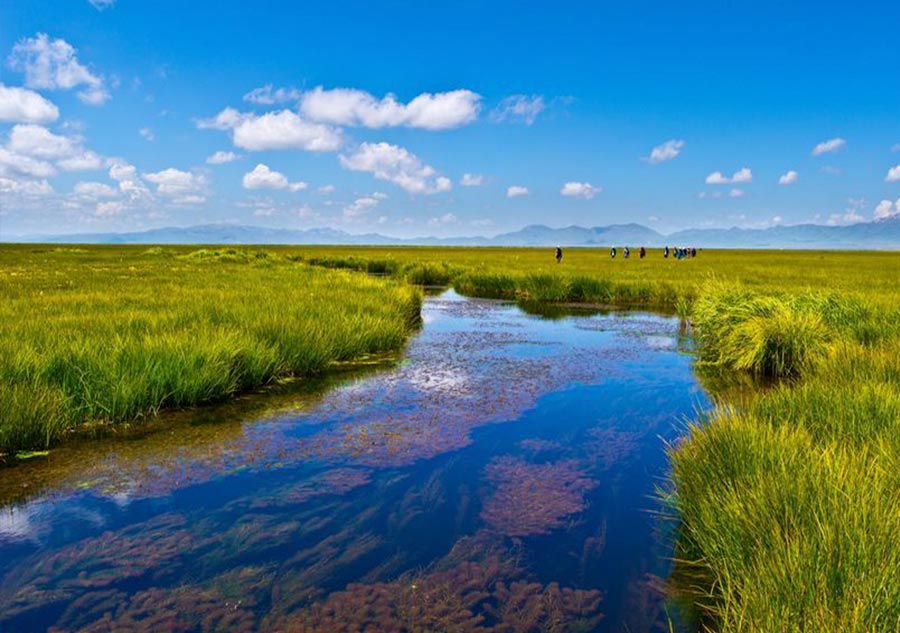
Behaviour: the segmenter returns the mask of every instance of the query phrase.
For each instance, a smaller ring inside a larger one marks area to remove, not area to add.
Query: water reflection
[[[504,631],[577,630],[636,631],[667,630],[663,582],[669,571],[669,543],[658,537],[652,492],[666,472],[665,442],[676,439],[680,420],[709,405],[680,343],[677,320],[646,314],[600,313],[544,318],[498,302],[464,299],[451,292],[426,301],[423,332],[412,341],[403,361],[206,410],[172,415],[135,435],[67,446],[42,459],[0,472],[0,493],[7,502],[0,515],[0,630],[171,630],[382,631],[415,630]]]

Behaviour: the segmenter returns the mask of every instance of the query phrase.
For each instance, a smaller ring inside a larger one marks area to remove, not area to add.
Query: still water
[[[663,593],[671,552],[671,527],[653,494],[667,474],[666,445],[683,432],[684,421],[710,406],[679,335],[677,319],[641,313],[530,315],[510,303],[462,298],[451,291],[425,301],[422,330],[397,362],[243,399],[217,407],[168,415],[130,435],[70,445],[0,473],[0,631],[630,631],[666,631],[671,614]]]

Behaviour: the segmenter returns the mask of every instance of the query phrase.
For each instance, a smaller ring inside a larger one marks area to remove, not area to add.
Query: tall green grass
[[[0,249],[0,320],[4,325],[0,332],[0,452],[46,447],[83,422],[117,422],[131,420],[168,407],[181,407],[218,400],[261,385],[277,377],[304,376],[324,371],[331,363],[400,348],[418,321],[422,294],[412,286],[300,265],[267,251],[243,249],[208,249],[181,251],[90,249],[77,252],[6,247]]]
[[[613,261],[595,252],[568,250],[562,266],[549,265],[549,252],[525,249],[443,249],[395,251],[397,259],[408,257],[426,261],[438,257],[460,269],[450,282],[463,293],[541,302],[671,306],[693,328],[701,363],[783,379],[779,384],[738,402],[721,402],[709,419],[694,423],[684,440],[671,449],[673,489],[666,495],[679,522],[679,572],[674,582],[700,607],[699,629],[724,632],[842,631],[861,632],[900,631],[900,269],[900,254],[730,252],[703,253],[689,261]]]

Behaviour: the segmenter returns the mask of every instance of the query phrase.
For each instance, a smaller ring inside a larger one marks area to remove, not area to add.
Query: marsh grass
[[[323,373],[332,363],[400,348],[418,321],[422,294],[413,286],[336,271],[327,271],[293,263],[271,252],[251,249],[182,249],[178,252],[95,249],[76,254],[65,251],[34,253],[24,247],[0,248],[0,319],[4,324],[0,340],[0,452],[47,447],[83,422],[122,422],[152,414],[161,409],[213,402],[264,384],[278,377]]]
[[[730,403],[721,400],[709,419],[695,422],[679,445],[671,447],[672,488],[663,495],[679,526],[676,586],[700,608],[699,629],[726,632],[842,631],[861,632],[900,631],[900,268],[900,254],[732,252],[703,253],[689,262],[613,262],[596,253],[568,250],[564,266],[546,265],[550,253],[533,250],[450,249],[414,251],[397,252],[397,257],[437,258],[462,267],[450,283],[466,294],[553,303],[568,302],[670,306],[693,329],[701,363],[783,380],[778,384]]]

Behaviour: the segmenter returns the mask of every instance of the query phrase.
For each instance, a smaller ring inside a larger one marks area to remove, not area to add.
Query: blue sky
[[[72,0],[52,2],[0,0],[0,235],[88,232],[227,222],[296,228],[330,226],[356,233],[372,231],[402,236],[493,234],[533,223],[561,226],[640,222],[664,232],[688,227],[765,226],[806,222],[843,224],[900,214],[900,3],[556,3],[266,2],[218,4],[127,0]]]

